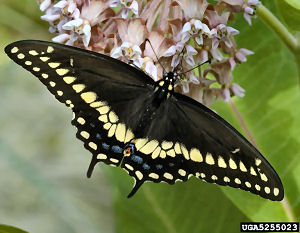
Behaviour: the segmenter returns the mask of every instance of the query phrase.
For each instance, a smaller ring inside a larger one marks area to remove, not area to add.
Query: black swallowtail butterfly
[[[76,136],[83,141],[85,146],[93,155],[87,174],[90,178],[94,167],[100,161],[112,166],[121,166],[135,181],[134,186],[128,197],[132,196],[145,181],[159,182],[164,181],[172,185],[177,181],[187,181],[192,175],[207,182],[239,188],[253,193],[265,198],[276,201],[283,200],[284,192],[280,179],[272,167],[256,148],[252,145],[228,123],[215,113],[196,101],[184,95],[174,92],[175,77],[173,72],[165,73],[163,79],[155,82],[142,71],[120,61],[101,54],[69,46],[47,42],[31,40],[14,42],[6,47],[5,51],[11,59],[35,75],[59,101],[65,104],[72,109],[74,116],[72,123],[78,130]]]

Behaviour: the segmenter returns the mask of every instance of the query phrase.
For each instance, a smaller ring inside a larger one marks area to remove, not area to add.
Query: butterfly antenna
[[[156,53],[155,52],[155,51],[149,39],[147,38],[146,37],[145,42],[149,42],[150,45],[152,49],[154,54],[155,54],[157,61],[161,66],[163,69],[164,73],[167,73],[165,69],[159,60],[159,59]]]
[[[207,63],[210,63],[210,60],[208,60],[204,62],[188,70],[177,74],[178,76],[189,72]]]

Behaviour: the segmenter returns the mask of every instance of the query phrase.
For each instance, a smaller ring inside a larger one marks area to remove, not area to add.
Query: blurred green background
[[[241,17],[232,25],[240,31],[237,41],[238,45],[252,50],[256,53],[248,58],[248,62],[238,67],[234,74],[236,82],[246,89],[246,96],[241,99],[235,97],[234,101],[244,120],[254,136],[261,151],[277,171],[283,182],[286,195],[286,203],[269,201],[243,191],[204,183],[192,177],[188,182],[174,185],[146,183],[133,199],[126,199],[132,185],[132,179],[118,168],[113,168],[103,165],[96,168],[92,178],[88,180],[85,175],[90,161],[91,155],[75,137],[76,130],[70,123],[72,115],[70,110],[57,102],[37,79],[8,59],[3,50],[7,44],[20,39],[33,39],[50,40],[53,35],[48,34],[48,24],[40,20],[41,14],[35,0],[0,0],[0,152],[0,223],[16,226],[32,233],[48,233],[52,232],[75,233],[107,233],[114,232],[131,233],[138,232],[153,233],[168,232],[172,233],[227,232],[239,232],[239,222],[244,221],[279,221],[300,220],[300,99],[296,64],[293,55],[274,33],[259,19],[253,20],[253,24],[250,28]],[[219,101],[213,107],[227,120],[243,133],[238,121],[229,105]],[[273,1],[264,1],[269,9],[282,20]]]

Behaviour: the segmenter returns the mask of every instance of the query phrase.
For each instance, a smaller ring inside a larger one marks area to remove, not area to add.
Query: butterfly
[[[84,147],[92,153],[92,159],[86,175],[90,177],[96,164],[102,162],[111,166],[120,166],[135,180],[134,185],[128,197],[132,197],[145,181],[151,181],[156,183],[165,182],[172,184],[178,181],[186,181],[193,176],[210,183],[242,189],[271,200],[276,201],[282,200],[284,196],[284,191],[280,178],[262,154],[226,121],[207,107],[188,97],[174,91],[174,87],[177,77],[174,72],[165,72],[162,79],[156,82],[141,70],[108,56],[78,48],[44,41],[26,40],[14,42],[6,47],[5,51],[10,58],[37,77],[59,101],[73,110],[72,124],[78,129],[76,136],[84,143]]]

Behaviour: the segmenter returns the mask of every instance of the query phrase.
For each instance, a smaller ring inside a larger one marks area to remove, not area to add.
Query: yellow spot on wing
[[[97,97],[96,93],[92,92],[86,92],[81,94],[81,98],[87,103],[95,102],[94,101],[98,98]]]
[[[245,185],[249,188],[251,188],[251,184],[247,181],[246,180]]]
[[[113,125],[111,123],[107,123],[103,125],[103,128],[107,130],[109,130],[109,128]]]
[[[211,178],[213,180],[217,180],[219,178],[215,175],[212,175]]]
[[[125,138],[124,143],[126,143],[133,139],[134,138],[134,134],[132,133],[131,129],[128,128],[126,133],[126,137]]]
[[[164,141],[161,143],[161,147],[165,150],[166,150],[172,147],[173,145],[173,143],[172,142]]]
[[[116,132],[115,135],[117,140],[121,142],[124,142],[125,138],[126,128],[125,124],[119,123],[117,126]]]
[[[127,164],[125,164],[125,167],[129,170],[133,171],[134,169],[131,165]]]
[[[278,188],[274,188],[274,191],[273,192],[275,196],[278,196],[279,192],[279,189]]]
[[[48,67],[54,68],[58,68],[56,67],[60,66],[61,63],[57,62],[51,62],[47,64],[50,66]]]
[[[169,155],[171,157],[175,157],[176,155],[175,150],[173,149],[171,149],[167,151],[167,155]]]
[[[153,160],[154,159],[157,158],[159,156],[161,148],[160,147],[159,145],[154,151],[151,156]]]
[[[119,160],[114,158],[110,158],[110,161],[114,163],[118,163],[119,161]]]
[[[111,137],[115,134],[117,126],[116,124],[112,124],[112,125],[109,130],[108,133],[108,137]]]
[[[112,111],[110,111],[109,115],[109,119],[111,123],[116,123],[118,120],[118,118],[116,114]]]
[[[150,173],[149,176],[150,177],[154,179],[158,179],[159,177],[159,175],[155,173]]]
[[[91,136],[90,135],[89,133],[85,131],[81,131],[80,134],[83,138],[87,139]]]
[[[110,109],[108,106],[102,106],[96,109],[100,114],[107,114]]]
[[[25,64],[26,65],[30,66],[31,64],[32,66],[32,62],[30,61],[26,61]]]
[[[218,159],[218,166],[224,168],[228,167],[227,166],[222,156],[219,156]]]
[[[257,174],[253,167],[250,167],[250,174],[256,176],[257,176]]]
[[[148,141],[148,139],[144,138],[138,138],[140,139],[136,139],[134,142],[137,150],[140,150],[142,146],[143,147]]]
[[[260,173],[261,180],[265,181],[266,183],[268,180],[268,179],[264,173]]]
[[[260,159],[256,158],[255,161],[256,166],[259,166],[260,165],[262,161]]]
[[[25,57],[25,55],[21,53],[16,56],[20,59],[24,59]]]
[[[85,85],[83,84],[76,84],[71,87],[75,90],[76,93],[80,93],[85,87]]]
[[[163,176],[167,179],[172,180],[173,178],[172,174],[166,172],[166,174],[165,172]]]
[[[48,61],[50,58],[48,57],[40,57],[40,60],[44,62]]]
[[[182,153],[180,148],[180,144],[177,142],[176,142],[174,147],[176,154],[181,154]]]
[[[40,71],[40,68],[38,67],[33,67],[33,70],[36,72]]]
[[[97,159],[107,159],[107,156],[106,155],[101,153],[102,154],[98,154],[97,157]]]
[[[60,91],[57,91],[58,96],[62,96],[63,94],[63,92],[59,90]]]
[[[235,162],[231,157],[229,160],[229,167],[232,169],[237,169],[237,166]]]
[[[94,108],[95,108],[106,105],[108,104],[104,101],[97,101],[90,104],[90,106]]]
[[[158,141],[154,140],[152,140],[148,142],[139,150],[143,153],[146,154],[151,154],[155,149],[158,145],[159,144]]]
[[[158,155],[162,158],[166,158],[166,154],[165,150],[162,149],[160,152],[160,155]]]
[[[269,187],[265,187],[264,189],[267,194],[271,193],[270,192],[270,188]]]
[[[85,123],[85,120],[81,117],[80,116],[77,120],[78,123],[82,125],[86,124]]]
[[[45,79],[47,79],[49,77],[48,74],[43,73],[41,76]]]
[[[192,148],[190,152],[191,161],[192,160],[196,162],[202,162],[203,160],[203,159],[202,155],[198,149],[194,148]]]
[[[11,53],[16,53],[20,50],[16,47],[13,47],[11,50]]]
[[[205,162],[210,165],[216,164],[215,163],[214,159],[211,153],[207,153],[205,158]]]
[[[239,152],[240,150],[241,149],[237,148],[233,151],[232,152],[233,154]]]
[[[92,150],[97,150],[97,145],[93,142],[89,142],[89,144],[88,144],[90,148],[94,149]]]
[[[61,69],[56,69],[56,73],[61,76],[62,76],[68,73],[70,71],[68,69],[60,68]]]
[[[185,176],[186,175],[186,171],[182,169],[179,169],[178,172],[181,176]]]
[[[257,184],[256,183],[255,188],[257,191],[260,191],[261,187]]]
[[[143,176],[143,175],[140,171],[136,171],[135,173],[138,179],[141,180],[142,180]]]
[[[106,114],[104,115],[102,115],[98,118],[101,122],[106,123],[108,122],[108,118]]]
[[[52,81],[49,82],[49,83],[51,87],[55,87],[56,83]]]
[[[188,150],[186,148],[182,143],[181,146],[181,150],[186,160],[189,160],[190,159],[189,156]]]
[[[236,184],[241,184],[241,180],[237,178],[234,179],[236,180],[234,180]]]
[[[230,183],[230,180],[226,175],[224,178],[224,182],[228,183],[229,181]]]
[[[38,52],[34,50],[30,50],[29,53],[30,55],[35,56],[39,54]]]
[[[73,82],[77,79],[75,77],[71,76],[66,76],[62,79],[68,84],[74,83]]]
[[[47,53],[52,53],[54,50],[55,49],[51,46],[48,46],[47,51]]]
[[[240,164],[240,170],[243,172],[247,172],[247,169],[242,161],[241,160],[239,166]]]

